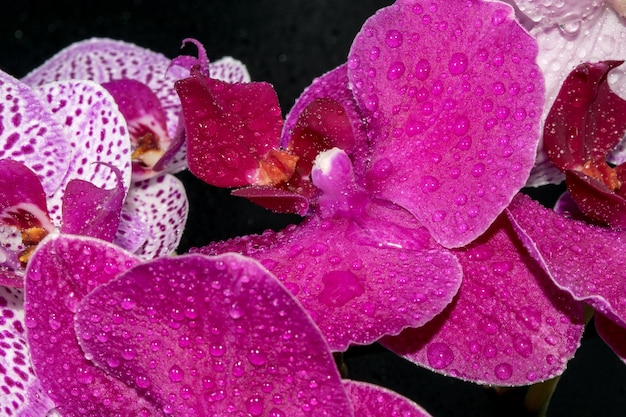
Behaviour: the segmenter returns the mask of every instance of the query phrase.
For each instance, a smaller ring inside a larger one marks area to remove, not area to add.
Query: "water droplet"
[[[426,193],[430,193],[434,192],[438,190],[440,186],[438,179],[432,176],[427,175],[422,177],[420,185],[422,192]]]
[[[462,206],[466,204],[467,202],[467,197],[465,194],[461,193],[462,194],[458,194],[455,198],[455,204]]]
[[[272,410],[270,410],[270,414],[269,417],[286,417],[286,414],[282,411],[276,408],[272,408]]]
[[[429,76],[430,75],[431,67],[429,61],[425,59],[421,59],[417,62],[416,66],[415,71],[416,78],[421,81],[425,81]]]
[[[469,150],[471,147],[472,142],[472,138],[468,136],[465,136],[458,140],[457,147],[459,149],[465,151]]]
[[[501,95],[505,93],[506,89],[503,83],[498,81],[494,83],[493,83],[492,87],[493,93],[497,95]]]
[[[466,54],[462,53],[455,53],[451,55],[448,66],[449,71],[453,75],[459,75],[463,73],[467,69],[468,65],[468,58]]]
[[[244,375],[245,371],[245,369],[243,363],[240,361],[239,361],[234,364],[233,365],[232,372],[233,376],[237,377],[238,378]]]
[[[137,386],[138,387],[144,389],[148,388],[151,384],[151,382],[146,376],[142,376],[140,375],[135,377],[135,383]]]
[[[391,81],[399,79],[404,74],[405,70],[405,66],[403,62],[399,61],[394,61],[394,62],[390,64],[387,74],[387,79]]]
[[[503,275],[505,274],[513,268],[513,266],[512,262],[508,261],[498,261],[491,264],[493,272],[498,275]]]
[[[472,175],[476,178],[481,177],[484,173],[485,169],[485,165],[482,163],[476,163],[472,168]]]
[[[257,366],[261,366],[267,363],[267,356],[262,352],[258,349],[254,349],[249,352],[247,356],[248,360],[252,365]]]
[[[209,348],[209,352],[212,356],[216,357],[220,357],[224,355],[225,351],[225,347],[221,344],[211,344]]]
[[[243,310],[238,304],[239,303],[233,303],[230,309],[229,310],[229,314],[231,318],[235,320],[239,319],[244,315],[244,311]]]
[[[460,136],[465,135],[468,131],[470,126],[470,122],[468,117],[463,115],[464,116],[459,116],[455,121],[453,130],[456,135]]]
[[[340,307],[357,297],[363,294],[365,289],[361,283],[359,277],[350,271],[330,271],[323,276],[322,280],[324,287],[318,298],[324,305],[335,307]]]
[[[249,414],[253,416],[258,416],[262,415],[264,406],[263,403],[263,399],[258,396],[254,396],[248,399],[246,408]]]
[[[368,96],[364,102],[364,105],[367,110],[371,112],[375,111],[378,107],[378,96],[374,94],[372,94]]]
[[[377,46],[373,46],[370,51],[369,58],[373,61],[379,58],[380,54],[380,50]]]
[[[513,371],[513,370],[512,366],[508,363],[501,363],[495,367],[495,374],[498,379],[503,380],[507,380],[511,378]]]
[[[486,334],[491,335],[495,334],[498,330],[499,329],[499,325],[498,321],[494,318],[490,317],[487,317],[482,321],[481,326],[481,330],[486,333]]]
[[[171,381],[174,382],[179,382],[183,380],[184,374],[183,370],[177,365],[173,365],[169,370],[168,374]]]
[[[530,338],[524,335],[518,335],[514,341],[513,346],[516,351],[524,358],[528,358],[532,355],[533,347],[532,342]]]
[[[452,363],[454,359],[454,354],[448,345],[443,343],[436,342],[428,345],[427,350],[427,359],[429,363],[432,368],[437,370],[442,369],[446,367]]]
[[[403,41],[403,36],[401,32],[397,30],[393,29],[388,31],[386,35],[385,42],[389,48],[396,48],[402,45]]]
[[[446,212],[442,210],[438,210],[434,212],[433,213],[431,217],[432,221],[436,223],[442,222],[445,218],[446,216]]]
[[[125,310],[131,310],[136,306],[136,302],[132,299],[130,297],[127,297],[123,298],[120,304],[121,308]]]

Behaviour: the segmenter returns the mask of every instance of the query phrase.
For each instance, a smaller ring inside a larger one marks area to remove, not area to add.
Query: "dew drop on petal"
[[[425,59],[421,59],[417,62],[415,72],[417,80],[424,81],[429,77],[431,69],[430,62]]]
[[[391,81],[399,79],[404,74],[405,70],[405,66],[403,62],[399,61],[394,61],[394,62],[390,64],[387,74],[387,79]]]
[[[438,370],[446,367],[451,364],[454,359],[454,354],[450,348],[447,344],[443,343],[436,342],[428,345],[427,350],[427,359],[431,367]]]
[[[401,46],[403,42],[403,36],[401,32],[397,30],[393,29],[388,31],[385,38],[385,42],[388,47],[393,48],[397,48]]]
[[[511,378],[513,372],[513,368],[510,364],[505,362],[497,365],[494,371],[497,378],[501,380],[507,380]]]
[[[183,379],[184,375],[184,373],[182,369],[177,365],[173,365],[169,370],[168,374],[171,381],[174,382],[179,382]]]
[[[263,405],[263,401],[261,397],[257,396],[252,396],[254,397],[249,398],[247,402],[246,408],[249,414],[253,416],[258,416],[262,415],[264,406]]]
[[[426,193],[430,193],[434,192],[438,190],[440,186],[438,179],[432,176],[427,175],[422,177],[420,185],[422,192]]]
[[[252,365],[257,366],[261,366],[266,364],[267,362],[267,356],[262,352],[258,349],[254,349],[249,352],[247,356],[248,360]]]
[[[467,69],[468,65],[468,58],[466,54],[462,53],[454,53],[450,58],[448,66],[449,71],[453,75],[459,75],[463,73]]]

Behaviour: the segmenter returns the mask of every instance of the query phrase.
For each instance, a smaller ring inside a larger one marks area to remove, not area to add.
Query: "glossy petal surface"
[[[118,233],[116,242],[144,259],[150,259],[171,254],[179,244],[187,218],[188,210],[188,202],[183,184],[174,176],[167,174],[134,183],[130,190],[125,202],[121,223],[121,229]]]
[[[85,295],[98,286],[109,281],[139,261],[132,255],[106,242],[83,237],[67,235],[56,235],[42,242],[30,261],[26,270],[25,297],[26,325],[28,329],[28,342],[31,352],[33,365],[44,389],[48,392],[63,417],[139,416],[146,412],[153,416],[162,416],[160,412],[121,382],[116,380],[94,366],[85,356],[78,343],[74,328],[74,316],[79,302]],[[103,319],[102,315],[92,314],[91,320],[98,321]]]
[[[405,0],[380,10],[367,21],[355,40],[349,55],[348,74],[356,99],[374,131],[372,165],[369,177],[371,191],[407,209],[427,227],[438,242],[447,247],[461,247],[482,234],[509,203],[513,196],[524,184],[533,165],[539,134],[539,119],[543,106],[543,79],[536,63],[537,43],[515,22],[511,7],[497,2],[424,2]]]
[[[416,404],[396,393],[385,388],[362,382],[348,380],[344,380],[343,384],[349,395],[355,407],[355,417],[431,417],[426,411]]]
[[[54,405],[41,388],[32,368],[26,337],[26,329],[24,323],[23,295],[21,290],[11,289],[0,286],[0,390],[1,394],[0,405],[0,415],[7,416],[20,416],[24,417],[37,416],[44,416]]]
[[[343,351],[351,344],[370,344],[386,334],[396,334],[408,326],[419,326],[429,321],[447,305],[457,291],[461,278],[461,272],[457,261],[453,255],[431,241],[427,231],[419,226],[407,212],[397,207],[371,204],[359,219],[339,218],[321,219],[317,217],[309,218],[302,224],[279,233],[245,237],[210,245],[200,250],[205,253],[239,252],[257,259],[277,277],[305,307],[329,342],[332,350]]]
[[[293,297],[258,263],[234,253],[212,258],[196,255],[159,259],[132,269],[109,284],[98,288],[82,301],[78,309],[76,326],[81,345],[96,363],[160,406],[166,414],[202,416],[241,414],[256,416],[352,416],[349,402],[339,380],[339,376],[327,346],[317,329]],[[93,315],[101,316],[103,320],[93,321]]]
[[[614,315],[626,322],[626,257],[622,249],[624,242],[624,233],[586,224],[580,221],[571,220],[559,215],[524,196],[519,196],[513,201],[508,211],[518,233],[529,251],[546,271],[557,286],[567,291],[576,299],[586,302],[605,315]]]
[[[439,373],[479,383],[499,385],[524,385],[548,379],[561,374],[579,345],[583,329],[583,304],[575,302],[565,293],[557,289],[539,266],[533,263],[506,218],[502,215],[487,233],[467,247],[455,252],[463,268],[463,281],[458,295],[445,311],[420,329],[407,329],[398,336],[384,338],[382,343],[393,351],[418,364]]]

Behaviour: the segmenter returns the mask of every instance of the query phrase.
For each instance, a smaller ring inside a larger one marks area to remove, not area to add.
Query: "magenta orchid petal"
[[[349,380],[344,380],[343,384],[355,408],[355,417],[387,417],[391,416],[414,417],[432,417],[424,409],[406,398],[392,391],[385,388],[364,382]]]
[[[594,317],[596,330],[600,336],[622,361],[626,364],[626,328],[619,325],[605,316],[597,312]]]
[[[0,105],[1,126],[0,137],[0,159],[11,159],[24,164],[36,174],[41,182],[46,194],[51,194],[59,187],[68,168],[70,155],[70,146],[65,140],[62,128],[37,95],[33,93],[29,87],[5,73],[0,71],[0,94],[4,97],[10,97],[7,101]]]
[[[189,170],[197,177],[210,184],[221,187],[237,187],[255,184],[260,185],[256,180],[259,168],[259,163],[277,144],[283,122],[276,94],[270,84],[260,82],[241,84],[230,84],[203,76],[199,71],[192,71],[191,77],[176,82],[176,88],[181,98],[186,128]]]
[[[202,416],[241,414],[256,416],[352,416],[351,407],[328,347],[308,315],[282,285],[255,261],[235,254],[225,254],[212,258],[200,255],[186,255],[175,258],[162,258],[136,267],[94,291],[81,302],[77,312],[76,329],[82,347],[95,363],[142,394],[167,414]],[[98,315],[102,320],[93,321],[93,315]]]
[[[120,177],[117,186],[109,190],[100,188],[87,181],[75,179],[68,183],[62,199],[62,211],[65,213],[60,231],[62,233],[73,234],[92,237],[111,242],[115,236],[120,223],[120,214],[125,196]],[[121,177],[119,170],[117,175]]]
[[[315,79],[310,86],[305,89],[296,102],[286,117],[282,133],[280,144],[284,149],[289,146],[290,140],[299,118],[301,114],[311,103],[317,99],[331,99],[337,102],[342,106],[348,117],[352,125],[355,144],[351,145],[364,145],[367,141],[365,125],[362,121],[363,118],[352,93],[348,86],[347,64],[344,64]],[[343,150],[350,151],[346,147],[342,147]],[[341,146],[337,143],[332,146]]]
[[[234,251],[256,258],[271,271],[298,299],[312,316],[334,351],[343,351],[351,344],[369,344],[386,334],[396,334],[406,327],[419,326],[429,321],[449,303],[458,289],[461,278],[460,267],[454,255],[433,243],[425,229],[420,227],[409,213],[397,207],[369,204],[358,219],[309,217],[298,227],[293,226],[279,233],[267,233],[256,236],[249,236],[207,246],[199,251],[209,254]]]
[[[48,204],[51,217],[54,223],[58,225],[62,224],[61,201],[69,182],[76,179],[85,180],[100,188],[113,189],[121,186],[124,193],[128,190],[131,172],[130,143],[125,120],[113,98],[106,90],[94,82],[81,80],[67,80],[48,84],[35,88],[38,94],[63,127],[65,140],[71,144],[72,152],[69,167],[61,185],[49,199]],[[107,164],[116,168],[111,169]]]
[[[369,127],[377,133],[373,138],[372,167],[368,177],[371,191],[407,209],[430,230],[436,240],[446,247],[461,247],[482,234],[509,203],[515,194],[524,184],[533,165],[538,141],[540,117],[544,102],[543,78],[536,63],[537,43],[515,21],[511,7],[497,2],[470,1],[462,3],[442,1],[423,6],[418,1],[406,0],[380,10],[367,21],[353,43],[348,62],[348,73],[357,102],[368,117]]]
[[[28,331],[28,342],[31,352],[33,366],[42,386],[50,396],[63,417],[132,416],[147,415],[162,416],[161,412],[123,383],[105,374],[86,358],[78,343],[74,327],[74,314],[81,299],[88,293],[139,262],[134,256],[106,242],[90,238],[68,235],[55,235],[42,242],[31,258],[26,270],[25,293],[26,324]],[[103,318],[94,314],[90,318],[95,321]]]
[[[174,81],[188,76],[188,70],[175,66],[170,68],[170,59],[161,54],[149,50],[130,43],[103,38],[94,38],[72,44],[49,59],[43,65],[32,71],[22,80],[29,85],[40,85],[54,81],[73,79],[83,79],[101,83],[124,78],[136,80],[149,86],[160,99],[167,119],[168,132],[171,138],[175,133],[180,114],[180,102],[174,88]]]
[[[26,329],[24,323],[23,294],[21,290],[11,289],[0,286],[0,392],[2,396],[0,403],[0,414],[4,416],[16,416],[20,417],[43,416],[55,406],[40,386],[32,368],[26,337]]]
[[[458,296],[444,312],[422,328],[406,330],[398,336],[383,338],[382,344],[398,354],[420,365],[439,373],[479,383],[511,386],[535,383],[561,374],[579,346],[584,326],[582,304],[575,302],[565,293],[552,286],[549,279],[539,266],[534,264],[524,250],[506,217],[501,216],[487,233],[465,248],[455,252],[463,268],[464,276]]]
[[[626,274],[626,256],[620,249],[623,243],[624,233],[587,224],[583,222],[569,219],[559,215],[526,197],[521,195],[516,197],[508,209],[508,214],[515,226],[516,231],[531,254],[539,263],[558,287],[570,293],[575,300],[584,301],[602,313],[626,322]],[[551,238],[559,235],[559,239]]]
[[[179,244],[188,214],[188,202],[183,184],[175,176],[165,174],[150,179],[134,183],[131,188],[124,204],[120,230],[116,239],[117,243],[144,259],[150,259],[171,254]]]

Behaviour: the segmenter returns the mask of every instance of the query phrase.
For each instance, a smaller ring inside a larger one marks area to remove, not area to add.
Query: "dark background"
[[[152,1],[142,0],[112,1],[21,1],[3,2],[0,14],[0,69],[18,77],[23,76],[57,51],[73,42],[94,36],[115,38],[135,43],[172,57],[177,56],[182,38],[193,37],[203,42],[212,60],[228,54],[242,60],[247,66],[253,79],[274,83],[284,111],[288,110],[302,90],[316,77],[344,62],[352,40],[365,20],[379,8],[389,5],[392,0],[296,0]],[[350,377],[386,386],[417,401],[435,417],[462,416],[514,416],[511,406],[519,392],[500,397],[490,389],[440,376],[410,364],[376,346],[350,349],[345,355]],[[551,404],[548,416],[626,416],[626,368],[591,329],[585,336],[583,344],[561,381]],[[181,251],[215,240],[282,227],[289,223],[299,221],[297,217],[273,215],[240,199],[229,197],[227,191],[211,188],[184,173],[179,175],[188,188],[191,210],[187,231],[181,244]],[[550,199],[555,198],[557,190],[552,189]]]

